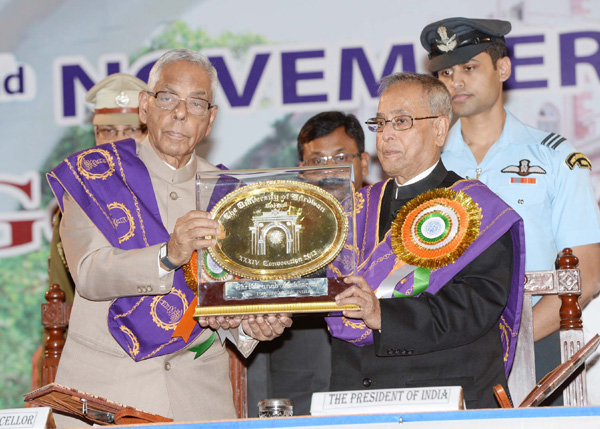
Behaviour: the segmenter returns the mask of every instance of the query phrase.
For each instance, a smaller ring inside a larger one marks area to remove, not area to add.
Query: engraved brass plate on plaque
[[[229,272],[248,279],[265,280],[288,279],[301,276],[317,270],[333,260],[345,244],[348,232],[348,220],[342,206],[335,197],[318,187],[304,182],[285,180],[271,180],[255,183],[238,189],[228,194],[215,205],[211,211],[212,217],[222,225],[223,232],[217,239],[217,244],[209,249],[211,256]]]
[[[258,298],[262,299],[285,298],[301,298],[327,296],[328,292],[328,283],[326,278],[315,278],[313,279],[299,279],[293,282],[286,280],[267,280],[259,282],[249,281],[232,281],[225,283],[223,296],[226,301],[233,300],[246,300]]]
[[[359,307],[352,304],[341,306],[336,305],[335,296],[350,286],[340,277],[330,277],[326,278],[307,278],[280,280],[251,280],[227,282],[213,282],[208,284],[200,285],[198,289],[198,299],[202,304],[197,306],[194,313],[194,317],[225,315],[235,315],[281,313],[317,313],[358,309]]]

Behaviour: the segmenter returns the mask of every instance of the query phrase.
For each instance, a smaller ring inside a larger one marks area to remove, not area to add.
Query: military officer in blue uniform
[[[447,168],[462,176],[481,180],[518,212],[524,220],[526,244],[526,270],[553,270],[557,253],[566,247],[572,247],[575,255],[579,257],[583,291],[579,302],[584,307],[600,289],[600,216],[590,180],[591,164],[587,157],[578,151],[562,136],[535,129],[521,122],[503,107],[503,84],[511,75],[511,62],[508,56],[504,36],[512,29],[508,21],[459,18],[449,18],[427,25],[421,33],[421,44],[429,52],[430,68],[447,87],[452,95],[453,113],[458,119],[449,134],[441,157]],[[560,359],[557,334],[547,337],[558,330],[560,300],[555,296],[544,296],[534,307],[534,337],[536,341],[536,365],[539,378],[560,363]],[[547,358],[551,349],[554,354],[552,359]]]

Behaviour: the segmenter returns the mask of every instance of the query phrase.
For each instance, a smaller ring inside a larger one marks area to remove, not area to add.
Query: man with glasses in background
[[[299,133],[297,146],[300,166],[324,166],[330,164],[352,164],[354,172],[353,182],[356,190],[362,188],[364,178],[368,175],[369,163],[369,154],[365,152],[364,139],[364,133],[361,125],[354,115],[336,111],[320,113],[310,118],[303,126]]]
[[[322,315],[306,315],[295,318],[293,329],[286,330],[282,336],[274,341],[260,344],[249,360],[248,376],[249,416],[257,416],[257,410],[254,406],[263,398],[290,398],[294,404],[294,415],[309,415],[312,392],[328,391],[331,372],[331,341]],[[362,188],[364,178],[368,175],[369,155],[365,150],[364,132],[360,123],[354,115],[337,111],[321,112],[310,118],[303,126],[298,135],[297,142],[299,166],[316,166],[352,164],[354,173],[353,181],[355,190]],[[328,189],[337,179],[332,173],[318,173],[319,178],[312,181],[315,185]],[[324,276],[324,271],[318,274]]]
[[[251,339],[268,340],[280,335],[291,322],[286,316],[218,317],[193,319],[194,292],[186,283],[181,267],[189,261],[194,251],[214,245],[217,241],[209,237],[220,235],[220,225],[209,215],[206,203],[201,211],[196,209],[195,177],[198,172],[217,169],[194,153],[196,146],[209,134],[217,113],[217,106],[212,103],[218,83],[216,71],[207,58],[198,52],[183,49],[166,52],[154,65],[149,75],[148,90],[139,92],[139,118],[148,128],[148,136],[140,143],[130,140],[106,144],[72,155],[47,175],[64,215],[60,230],[65,252],[77,289],[71,313],[69,333],[56,375],[56,383],[71,387],[177,421],[191,421],[235,418],[228,354],[214,332],[218,328],[230,329],[240,352],[247,356],[257,343]],[[82,421],[56,415],[58,427],[81,427]],[[237,334],[240,324],[250,339]]]
[[[507,389],[506,376],[512,363],[516,338],[506,334],[518,330],[524,271],[524,251],[522,247],[522,222],[518,215],[480,182],[464,180],[444,167],[439,155],[450,125],[451,97],[444,85],[432,76],[407,73],[398,73],[382,78],[377,116],[367,121],[370,130],[376,133],[377,154],[383,170],[393,178],[361,189],[356,199],[356,230],[358,246],[358,274],[344,279],[350,286],[336,297],[337,305],[358,305],[360,310],[343,310],[343,316],[326,317],[332,337],[332,373],[330,391],[442,386],[462,386],[467,408],[498,408],[492,389],[497,383]]]

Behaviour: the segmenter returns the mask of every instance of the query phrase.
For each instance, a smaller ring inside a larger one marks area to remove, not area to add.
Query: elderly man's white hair
[[[428,104],[432,115],[442,115],[447,116],[452,120],[452,101],[450,93],[444,84],[438,79],[430,75],[404,72],[399,72],[386,76],[381,80],[378,92],[380,95],[392,86],[399,84],[416,84],[422,87],[426,98],[424,101]]]
[[[162,70],[168,64],[179,61],[185,61],[196,64],[207,73],[211,81],[211,87],[212,97],[214,99],[218,85],[218,79],[216,70],[207,57],[198,52],[186,49],[177,49],[175,50],[171,50],[162,55],[153,66],[149,74],[148,85],[149,90],[153,91],[156,84],[160,78]],[[212,99],[208,101],[212,103]]]

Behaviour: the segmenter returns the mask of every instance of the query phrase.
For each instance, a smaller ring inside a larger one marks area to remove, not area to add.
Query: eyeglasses
[[[103,138],[108,139],[116,138],[120,132],[125,138],[132,138],[140,136],[146,131],[146,127],[128,127],[121,130],[117,128],[113,127],[101,126],[97,126],[97,134]]]
[[[157,106],[162,109],[172,111],[178,105],[180,101],[184,101],[188,112],[192,115],[199,116],[205,115],[210,108],[214,106],[206,100],[198,97],[194,97],[182,98],[175,94],[167,91],[160,91],[156,93],[145,91],[151,96],[155,98]]]
[[[365,123],[370,131],[375,132],[382,132],[385,126],[388,122],[392,124],[393,128],[397,131],[402,131],[410,129],[414,124],[414,120],[432,119],[437,118],[440,116],[414,117],[407,115],[402,115],[394,117],[390,120],[386,120],[385,118],[374,118],[368,119]]]
[[[319,166],[326,165],[330,159],[334,164],[341,164],[350,163],[353,159],[361,156],[361,153],[351,154],[343,153],[339,153],[334,155],[317,157],[310,158],[302,162],[304,165],[315,166]]]

